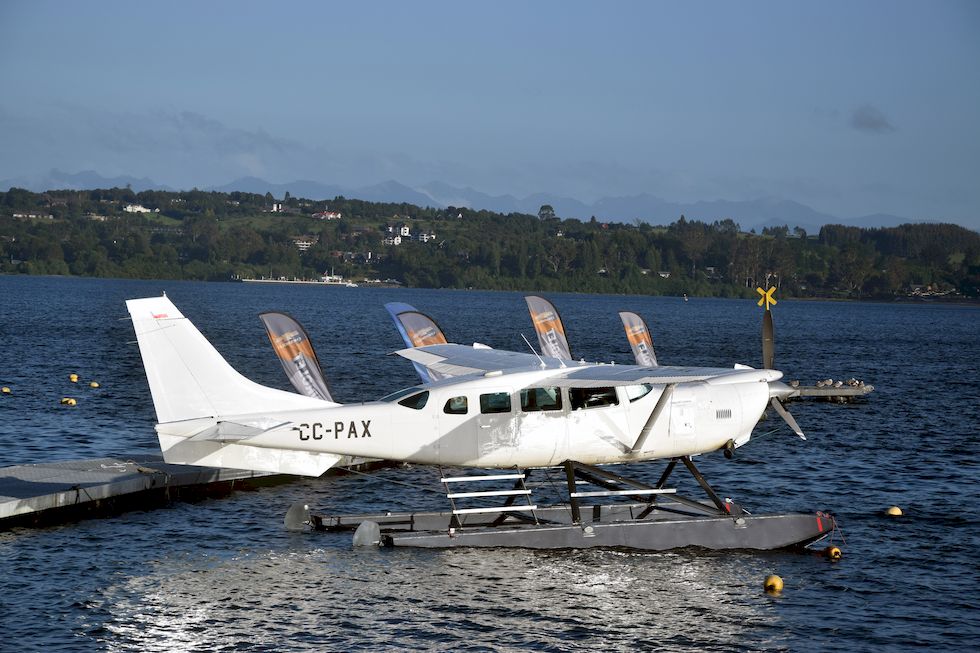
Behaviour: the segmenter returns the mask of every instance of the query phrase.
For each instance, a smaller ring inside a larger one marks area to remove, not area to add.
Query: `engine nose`
[[[780,381],[772,381],[768,383],[769,389],[769,398],[776,398],[782,402],[792,396],[795,391],[795,389]]]

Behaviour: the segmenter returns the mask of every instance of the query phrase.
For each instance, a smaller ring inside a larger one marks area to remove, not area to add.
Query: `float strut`
[[[671,460],[665,469],[661,476],[656,485],[656,489],[662,489],[666,483],[668,479],[675,467],[677,463],[677,458]]]
[[[574,461],[568,460],[563,463],[565,469],[566,477],[569,493],[569,498],[573,523],[580,524],[581,519],[579,499],[575,496],[577,483],[576,484]]]
[[[680,459],[688,469],[693,476],[715,505],[723,512],[727,513],[728,509],[725,504],[713,490],[690,459],[690,456],[682,456]]]

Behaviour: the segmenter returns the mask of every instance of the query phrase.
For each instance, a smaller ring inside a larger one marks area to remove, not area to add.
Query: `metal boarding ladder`
[[[531,501],[531,491],[525,483],[526,474],[519,468],[515,468],[515,473],[502,474],[449,477],[444,476],[440,479],[446,490],[446,495],[451,505],[452,515],[449,528],[462,528],[466,515],[498,514],[497,518],[489,522],[480,522],[480,525],[499,526],[509,515],[539,524],[534,511],[539,507]],[[453,491],[456,484],[473,484],[504,481],[515,481],[510,489],[502,490]],[[507,497],[502,506],[480,506],[464,508],[457,504],[459,500],[487,499],[494,497]],[[515,501],[523,497],[527,501],[527,505],[515,505]],[[530,512],[530,518],[519,513]]]

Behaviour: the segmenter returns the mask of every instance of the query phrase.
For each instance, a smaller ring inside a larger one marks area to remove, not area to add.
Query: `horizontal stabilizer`
[[[156,428],[164,460],[169,463],[217,467],[306,476],[319,476],[342,460],[339,455],[269,447],[259,447],[248,444],[249,438],[281,426],[286,423],[267,420],[216,421],[209,419],[198,419],[160,424]]]
[[[277,421],[270,426],[266,426],[253,423],[246,423],[231,421],[218,421],[217,423],[202,430],[186,439],[196,441],[207,440],[221,442],[234,442],[248,439],[288,424],[288,422]]]

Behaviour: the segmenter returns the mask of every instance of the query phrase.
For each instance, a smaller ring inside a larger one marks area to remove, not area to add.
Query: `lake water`
[[[441,507],[434,469],[402,466],[365,475],[308,479],[219,499],[49,528],[0,533],[0,649],[148,651],[413,649],[418,650],[908,650],[931,646],[952,650],[980,647],[980,380],[980,307],[783,301],[776,306],[776,367],[808,384],[825,377],[863,379],[877,388],[866,402],[843,406],[798,401],[790,407],[810,439],[801,442],[775,419],[760,423],[752,442],[728,462],[718,453],[701,457],[698,465],[716,488],[754,512],[826,509],[836,514],[846,537],[843,560],[835,564],[812,554],[770,553],[478,550],[354,550],[348,534],[289,533],[281,521],[291,503],[301,500],[327,512]],[[14,391],[0,398],[0,465],[157,452],[152,404],[123,300],[166,292],[236,368],[261,384],[289,387],[256,315],[263,310],[286,310],[307,326],[338,401],[373,399],[416,381],[409,362],[386,355],[402,344],[382,304],[404,301],[433,316],[452,340],[525,351],[520,334],[534,334],[520,293],[18,277],[0,277],[0,382]],[[555,294],[575,357],[629,363],[632,358],[616,311],[634,310],[648,319],[661,364],[759,364],[761,311],[753,301]],[[760,588],[768,573],[781,574],[787,586],[780,597],[767,596]],[[657,475],[661,465],[645,463],[626,470],[631,475]],[[883,508],[895,504],[907,511],[899,520],[881,516]],[[58,405],[64,395],[79,398],[74,408]],[[79,373],[82,384],[69,384],[68,374]]]

